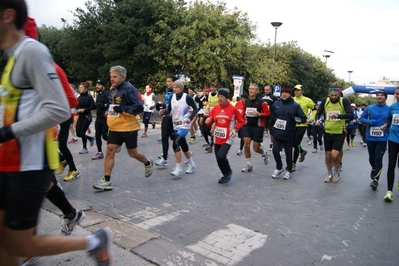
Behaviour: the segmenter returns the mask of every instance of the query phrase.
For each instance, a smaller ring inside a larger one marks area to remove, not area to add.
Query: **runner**
[[[264,88],[264,95],[262,96],[262,100],[266,101],[269,106],[270,109],[272,106],[278,99],[277,97],[273,95],[273,93],[271,85],[266,85]],[[269,132],[271,131],[270,121],[270,117],[266,117],[268,118],[265,118],[265,131],[266,129],[268,133]],[[269,146],[269,151],[272,151],[273,143],[272,137],[273,139],[273,137],[270,133],[270,138],[271,142]],[[267,135],[266,136],[267,138]]]
[[[267,165],[269,161],[267,151],[262,149],[260,145],[263,141],[263,137],[265,124],[265,118],[270,115],[270,110],[268,104],[261,99],[258,95],[259,91],[258,85],[252,82],[249,86],[249,98],[245,102],[245,109],[246,123],[243,128],[244,146],[244,154],[247,162],[246,167],[241,170],[245,173],[252,172],[253,168],[251,160],[251,156],[250,145],[253,140],[253,147],[254,151],[262,155],[263,160],[265,165]]]
[[[221,171],[223,176],[218,181],[218,183],[222,184],[230,181],[232,176],[232,171],[227,156],[238,130],[240,130],[244,125],[244,118],[237,108],[230,104],[229,100],[230,93],[228,89],[222,88],[218,90],[218,98],[219,104],[214,107],[206,120],[206,124],[209,126],[215,122],[215,129],[214,133],[215,141],[214,148],[215,146],[215,155],[219,168]]]
[[[218,98],[216,86],[217,86],[216,82],[211,82],[210,87],[210,92],[206,95],[206,99],[205,100],[206,104],[204,107],[204,118],[206,119],[209,115],[212,110],[218,103]],[[207,143],[208,144],[204,145],[205,149],[207,152],[212,153],[213,149],[213,146],[214,142],[213,137],[211,133],[212,131],[211,127],[207,126],[205,122],[203,125],[203,134],[204,138]],[[207,139],[210,138],[210,140]]]
[[[78,118],[76,126],[76,132],[77,136],[81,138],[82,140],[83,147],[79,154],[88,154],[87,144],[87,140],[89,140],[91,148],[94,144],[94,137],[86,135],[86,130],[87,131],[92,121],[92,115],[91,111],[96,108],[94,99],[89,92],[89,84],[86,82],[82,82],[79,86],[79,92],[80,94],[78,98],[79,103],[76,109],[78,114]]]
[[[323,145],[324,126],[323,122],[318,126],[315,125],[315,117],[318,109],[321,103],[321,101],[318,101],[315,107],[316,109],[317,110],[313,110],[310,120],[313,122],[311,122],[312,128],[313,150],[313,153],[317,153],[318,150],[317,146],[318,148],[317,144],[319,144],[319,148],[321,152],[322,151],[324,150]],[[322,114],[320,118],[321,121],[324,121],[324,115]]]
[[[247,93],[243,93],[240,98],[235,107],[239,112],[243,118],[245,124],[245,102],[248,98],[248,94]],[[237,134],[240,139],[240,144],[239,149],[237,153],[238,156],[242,155],[242,151],[244,146],[243,131],[243,127],[242,127],[238,130],[238,134]]]
[[[109,108],[106,114],[107,118],[107,122],[109,129],[106,154],[104,162],[104,175],[97,183],[93,184],[93,188],[104,191],[113,189],[111,179],[111,175],[115,162],[115,154],[120,146],[125,143],[127,151],[129,156],[144,164],[144,174],[146,178],[152,175],[153,169],[153,161],[146,158],[137,148],[137,143],[138,131],[140,128],[140,123],[136,116],[143,112],[143,105],[140,98],[139,93],[135,87],[125,81],[127,73],[126,69],[122,66],[114,66],[110,68],[110,80],[112,88],[109,94]]]
[[[148,85],[146,85],[145,89],[146,91],[144,95],[144,109],[143,116],[144,132],[141,137],[142,138],[146,138],[147,136],[148,127],[156,106],[156,104],[158,101],[157,96],[153,93],[152,88]],[[154,130],[155,126],[155,123],[152,123],[152,127]]]
[[[173,123],[174,135],[173,148],[175,153],[176,165],[175,169],[170,173],[174,176],[181,177],[183,174],[181,159],[181,152],[182,150],[187,160],[188,167],[185,174],[192,174],[196,168],[196,165],[193,160],[186,140],[186,136],[190,130],[191,122],[194,118],[198,110],[193,98],[188,95],[184,92],[184,83],[180,80],[176,80],[173,85],[174,94],[171,96],[170,103],[165,111],[164,116],[171,116]],[[190,107],[191,107],[193,111],[190,115]]]
[[[358,120],[357,115],[356,108],[356,104],[352,103],[351,105],[353,112],[354,116],[353,119],[347,122],[347,132],[346,136],[347,150],[350,150],[351,144],[353,148],[354,146],[355,148],[355,142],[354,140],[356,135],[357,125],[358,127],[357,120]]]

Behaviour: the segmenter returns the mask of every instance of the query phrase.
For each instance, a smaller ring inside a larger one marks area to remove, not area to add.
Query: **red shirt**
[[[245,121],[242,115],[237,108],[230,104],[230,101],[226,106],[216,105],[212,110],[208,117],[212,121],[206,125],[209,126],[215,122],[215,130],[214,132],[215,144],[219,145],[226,144],[232,144],[235,139],[231,137],[231,133],[233,129],[240,130],[244,125]]]

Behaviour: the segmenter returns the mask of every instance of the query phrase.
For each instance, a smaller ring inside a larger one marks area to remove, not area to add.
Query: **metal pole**
[[[275,27],[275,34],[274,47],[274,51],[273,60],[275,63],[276,53],[276,45],[277,31],[277,27]]]

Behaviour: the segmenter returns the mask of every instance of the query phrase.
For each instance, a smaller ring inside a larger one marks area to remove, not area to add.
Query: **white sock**
[[[176,169],[178,170],[182,170],[182,168],[181,163],[176,163]]]
[[[195,163],[194,162],[192,158],[191,156],[189,160],[188,158],[188,162],[191,166]]]
[[[247,165],[251,165],[251,158],[247,158]]]
[[[100,242],[100,239],[93,234],[91,235],[86,236],[87,245],[86,246],[86,250],[89,251],[94,249],[99,246]]]

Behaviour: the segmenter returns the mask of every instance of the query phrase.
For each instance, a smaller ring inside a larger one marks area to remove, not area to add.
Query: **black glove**
[[[1,128],[0,129],[0,143],[2,143],[10,140],[15,138],[15,136],[11,129],[11,126],[6,126]]]
[[[122,108],[119,106],[114,106],[114,108],[113,108],[115,112],[119,113],[123,112]]]

